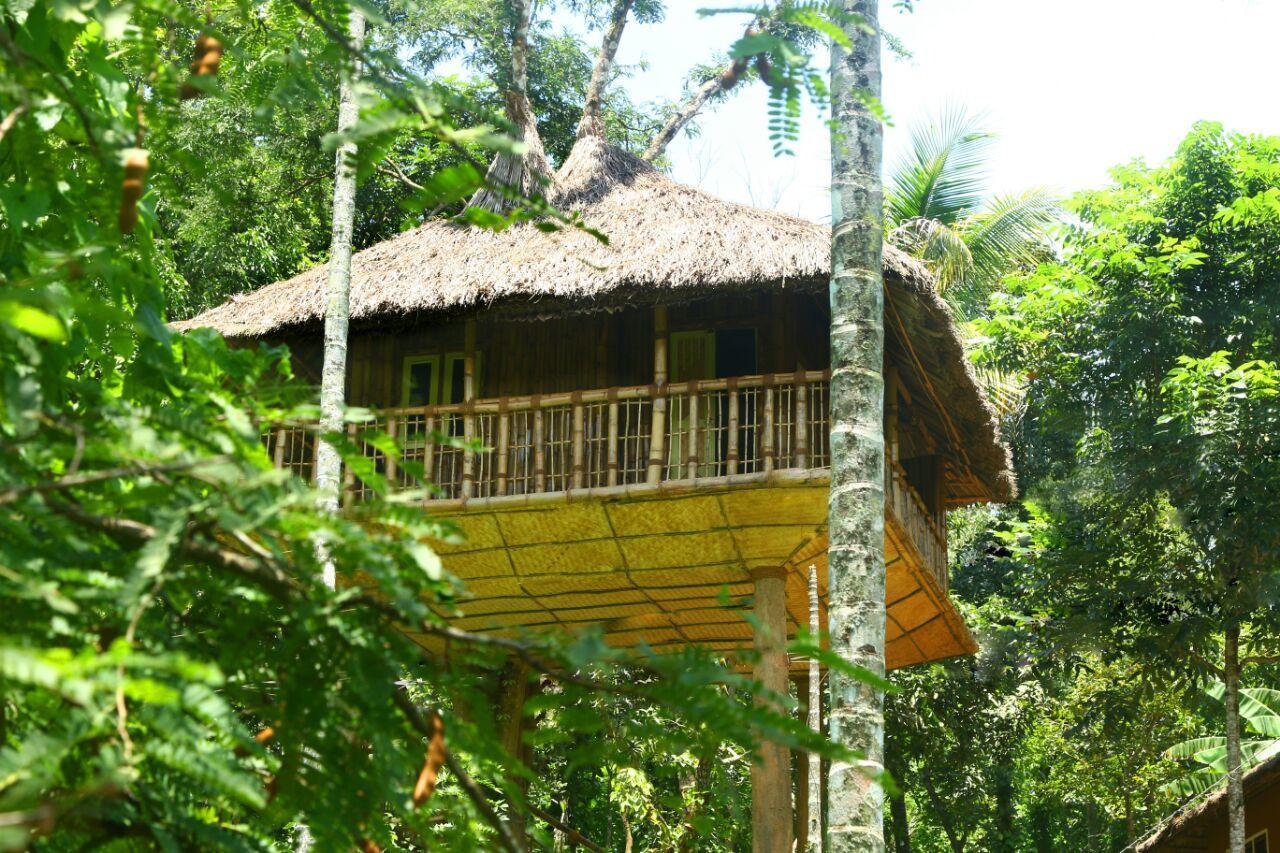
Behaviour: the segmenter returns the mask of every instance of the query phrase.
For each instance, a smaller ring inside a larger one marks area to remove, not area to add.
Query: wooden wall
[[[645,306],[546,319],[530,319],[487,312],[476,317],[476,343],[480,364],[476,395],[482,398],[550,393],[652,383],[653,376],[653,309]],[[764,293],[712,298],[668,306],[670,332],[755,328],[759,372],[788,372],[798,369],[824,369],[829,363],[826,308],[819,295],[799,293]],[[381,329],[354,329],[349,342],[348,400],[351,405],[378,407],[399,406],[401,399],[402,366],[406,357],[455,354],[464,350],[465,317],[442,322]],[[295,369],[306,378],[319,382],[321,348],[318,333],[280,337],[294,352]]]

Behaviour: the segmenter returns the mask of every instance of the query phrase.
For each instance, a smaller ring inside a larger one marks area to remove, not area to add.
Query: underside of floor
[[[598,624],[611,644],[628,647],[644,642],[655,648],[695,645],[726,652],[751,646],[749,614],[753,572],[785,566],[789,634],[809,623],[808,578],[811,565],[818,573],[821,627],[826,632],[826,524],[828,485],[824,477],[806,482],[733,486],[607,500],[560,498],[538,504],[481,506],[450,514],[465,535],[462,543],[440,546],[445,567],[464,582],[463,616],[450,619],[457,628],[513,631],[530,628],[574,631]],[[887,630],[886,663],[890,669],[975,652],[974,640],[939,582],[890,511],[885,524]],[[416,637],[428,649],[435,645],[430,638]]]

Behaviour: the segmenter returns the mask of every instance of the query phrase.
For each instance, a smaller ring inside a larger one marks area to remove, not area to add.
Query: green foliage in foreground
[[[790,717],[752,704],[750,679],[698,653],[622,655],[587,635],[571,641],[548,637],[504,638],[451,630],[461,591],[429,548],[431,540],[454,535],[404,500],[376,500],[337,519],[322,513],[310,488],[273,469],[260,441],[261,427],[312,417],[311,392],[293,381],[284,351],[232,349],[210,333],[175,337],[166,326],[165,211],[183,204],[184,184],[167,178],[151,181],[133,234],[120,233],[125,149],[149,146],[154,178],[183,160],[184,128],[218,112],[220,80],[201,80],[209,100],[180,103],[187,49],[157,50],[157,32],[188,46],[203,23],[193,12],[163,2],[12,3],[0,12],[0,581],[0,848],[257,849],[289,847],[303,824],[321,849],[346,849],[361,841],[387,848],[475,849],[520,846],[507,827],[522,815],[542,847],[560,810],[540,810],[562,791],[558,779],[535,774],[502,747],[498,675],[536,680],[541,697],[522,710],[554,723],[548,741],[566,775],[642,766],[647,756],[678,755],[697,767],[751,754],[761,737],[831,752]],[[258,62],[258,105],[269,113],[298,91],[315,91],[346,56],[316,28],[347,14],[342,3],[220,7],[212,27],[222,34],[255,30],[268,42],[254,55],[233,46],[224,73]],[[360,138],[367,151],[384,151],[389,127],[456,148],[510,146],[493,132],[452,124],[453,94],[421,83],[389,53],[366,56],[370,91]],[[697,835],[709,850],[736,844],[724,811],[657,801],[668,835]],[[458,167],[427,180],[421,204],[454,203],[475,188],[476,171]],[[439,788],[423,803],[412,798],[438,718],[445,726]],[[321,539],[349,584],[327,590],[314,553]],[[607,775],[611,808],[634,773]],[[704,801],[712,789],[694,785],[688,803]],[[416,639],[441,649],[448,655],[424,655]],[[367,464],[343,442],[349,464]]]

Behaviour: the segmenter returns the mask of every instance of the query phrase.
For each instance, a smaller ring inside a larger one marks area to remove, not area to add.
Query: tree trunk
[[[821,813],[822,809],[821,794],[822,783],[821,756],[814,751],[808,754],[807,792],[802,793],[808,800],[806,836],[808,853],[822,853],[823,846]],[[811,730],[817,732],[821,730],[821,675],[819,661],[811,657],[808,668],[807,726]],[[816,642],[820,632],[820,620],[817,565],[811,565],[808,583],[809,613],[809,631]]]
[[[512,0],[511,85],[505,93],[507,119],[514,125],[517,140],[525,144],[523,154],[499,154],[490,165],[484,186],[473,195],[470,204],[500,214],[508,213],[518,202],[511,194],[529,197],[543,192],[552,177],[527,91],[529,46],[528,37],[532,19],[533,0]]]
[[[997,839],[992,849],[1001,853],[1015,850],[1015,812],[1013,772],[1007,761],[996,769],[995,795],[996,799],[996,819]]]
[[[354,224],[356,177],[354,165],[356,144],[344,141],[338,148],[336,154],[330,254],[328,271],[320,409],[320,431],[322,435],[342,431],[344,411],[348,338],[352,243]],[[331,513],[337,513],[340,496],[340,459],[336,448],[322,438],[318,444],[315,456],[315,476],[323,507]],[[339,92],[338,132],[343,133],[355,125],[358,116],[355,87],[359,71],[357,62],[353,60],[351,66],[342,74]],[[363,49],[365,19],[358,6],[350,6],[348,36],[353,50]],[[321,545],[320,556],[325,584],[332,588],[336,586],[336,567],[326,549]]]
[[[1240,742],[1239,690],[1240,668],[1238,657],[1240,633],[1239,624],[1233,623],[1226,629],[1224,673],[1228,778],[1227,776],[1229,827],[1228,853],[1244,853],[1246,834],[1242,762]]]
[[[900,791],[890,797],[890,810],[892,821],[895,853],[911,853],[911,847],[905,797],[903,793]],[[902,783],[895,775],[895,782]]]
[[[905,774],[902,768],[899,753],[894,748],[892,742],[887,742],[885,748],[885,760],[886,768],[898,787],[897,792],[889,796],[889,807],[894,849],[895,853],[910,853],[911,848],[904,788],[904,780]]]
[[[880,96],[880,53],[876,0],[841,0],[839,8],[871,25],[871,35],[852,21],[841,22],[853,45],[850,52],[833,45],[831,79],[834,126],[832,134],[831,441],[828,608],[831,650],[880,677],[885,673],[884,454],[883,422],[882,127],[863,102],[861,95]],[[855,679],[830,671],[830,733],[833,741],[861,753],[862,761],[832,761],[828,781],[828,845],[832,853],[884,851],[883,790],[877,778],[883,769],[883,692]]]

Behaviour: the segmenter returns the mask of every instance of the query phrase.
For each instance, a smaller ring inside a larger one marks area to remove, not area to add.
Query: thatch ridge
[[[675,182],[642,159],[588,135],[580,138],[557,174],[548,196],[559,208],[579,212],[586,224],[609,236],[607,245],[578,228],[546,233],[527,223],[497,233],[435,219],[353,255],[350,316],[354,322],[481,309],[499,302],[571,300],[584,310],[639,290],[649,298],[684,299],[711,292],[740,289],[811,287],[829,277],[830,227],[793,216],[726,201]],[[964,353],[959,334],[924,265],[887,245],[883,262],[888,285],[916,295],[923,319],[940,334],[944,384],[976,471],[999,501],[1013,497],[1010,453],[1001,443],[995,414],[984,399]],[[174,327],[181,331],[209,325],[230,338],[256,338],[321,321],[324,309],[325,267],[319,264],[294,277],[236,297]]]

